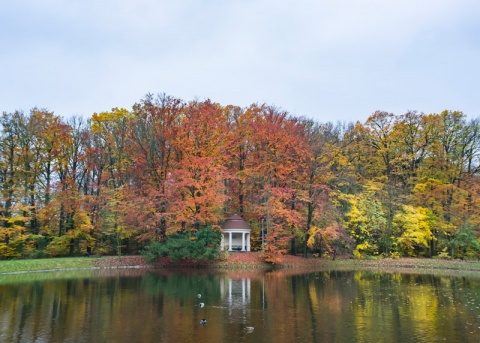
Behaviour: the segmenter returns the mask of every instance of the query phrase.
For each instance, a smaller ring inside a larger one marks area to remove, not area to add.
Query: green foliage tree
[[[160,257],[169,257],[173,262],[184,261],[191,261],[195,262],[204,261],[212,261],[220,255],[220,249],[221,233],[219,229],[210,227],[203,228],[196,232],[179,232],[168,236],[167,241],[159,241],[153,242],[146,246],[142,254],[145,259],[148,263],[156,263]]]
[[[450,258],[473,259],[480,259],[480,240],[474,233],[474,227],[471,222],[465,222],[458,230],[451,238],[448,242],[448,246],[450,251]]]

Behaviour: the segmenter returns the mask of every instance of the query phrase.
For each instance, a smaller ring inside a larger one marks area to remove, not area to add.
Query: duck
[[[203,326],[206,326],[207,322],[208,321],[204,318],[200,320],[200,324]]]
[[[204,303],[199,303],[199,307],[203,308],[205,305]]]
[[[197,294],[197,298],[201,298],[202,295],[201,294]]]
[[[247,325],[244,329],[245,332],[250,333],[254,331],[254,327],[248,326]]]

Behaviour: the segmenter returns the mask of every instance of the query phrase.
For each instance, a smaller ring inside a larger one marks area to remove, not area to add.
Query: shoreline
[[[110,269],[163,269],[186,268],[221,270],[275,270],[280,269],[315,270],[327,270],[350,271],[365,270],[389,272],[424,273],[457,273],[480,274],[480,261],[473,261],[409,258],[387,259],[355,259],[339,258],[335,260],[323,258],[304,258],[299,256],[283,255],[280,263],[273,265],[267,264],[261,261],[259,253],[232,253],[225,259],[219,261],[194,263],[189,261],[171,262],[168,258],[160,259],[156,264],[148,264],[144,261],[142,256],[128,256],[61,258],[53,259],[4,261],[0,261],[0,274],[23,274],[33,272]]]

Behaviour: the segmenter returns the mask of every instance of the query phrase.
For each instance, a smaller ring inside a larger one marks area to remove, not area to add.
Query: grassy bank
[[[474,261],[451,260],[433,259],[406,258],[401,258],[397,259],[380,259],[368,260],[346,259],[332,261],[330,260],[324,260],[324,267],[331,267],[336,269],[353,270],[375,269],[376,270],[408,270],[412,272],[423,271],[453,271],[480,272],[480,261]]]
[[[414,272],[460,271],[465,272],[480,273],[480,261],[469,261],[429,259],[416,259],[412,258],[367,260],[343,259],[332,260],[328,259],[306,259],[296,256],[285,256],[278,267],[289,268],[329,269],[342,270],[376,270],[387,271],[392,270]],[[103,268],[148,267],[141,256],[123,256],[119,258],[115,257],[89,258],[84,257],[70,258],[58,258],[27,260],[0,261],[0,273],[14,273],[53,270],[62,270]],[[227,259],[211,264],[202,265],[202,267],[223,268],[230,269],[234,268],[241,269],[256,269],[266,267],[257,253],[239,253],[230,255]],[[162,261],[153,267],[175,267],[176,265],[169,262]],[[193,266],[188,264],[179,265],[185,267]]]
[[[95,259],[91,259],[82,257],[73,257],[71,258],[57,258],[41,259],[19,260],[0,261],[0,273],[13,273],[35,271],[70,269],[78,269],[93,268],[95,265]]]

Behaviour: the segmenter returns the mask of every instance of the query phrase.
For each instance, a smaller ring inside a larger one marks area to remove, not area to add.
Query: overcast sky
[[[470,0],[196,0],[0,0],[0,111],[29,110],[35,106],[48,109],[61,116],[82,115],[88,118],[95,112],[107,111],[114,107],[130,108],[148,93],[165,93],[185,100],[210,99],[223,105],[247,106],[252,103],[265,103],[279,107],[296,116],[307,116],[320,122],[365,121],[376,109],[403,115],[408,109],[426,113],[438,113],[445,109],[462,111],[470,117],[480,117],[480,0]]]

